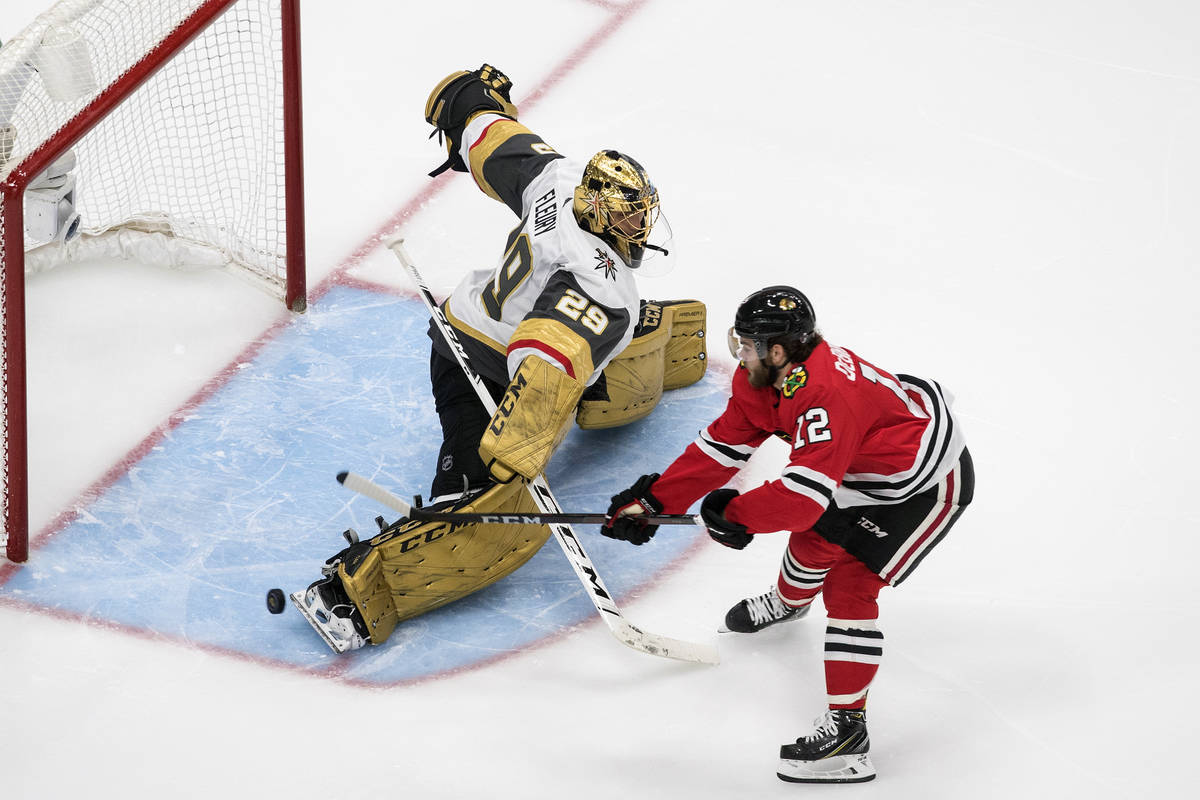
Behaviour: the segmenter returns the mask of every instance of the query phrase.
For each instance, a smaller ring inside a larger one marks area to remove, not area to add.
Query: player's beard
[[[745,364],[748,371],[748,378],[751,385],[756,388],[762,388],[773,385],[777,376],[778,370],[775,366],[768,367],[761,360]]]

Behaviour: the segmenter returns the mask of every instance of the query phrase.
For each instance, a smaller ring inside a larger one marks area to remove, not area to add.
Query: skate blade
[[[349,643],[333,639],[323,628],[321,623],[311,612],[303,601],[304,591],[296,591],[289,596],[297,609],[335,654],[341,654],[347,651]]]
[[[777,776],[783,781],[799,783],[853,783],[870,781],[876,777],[876,772],[867,753],[844,756],[839,756],[813,761],[807,761],[784,759],[780,760]]]

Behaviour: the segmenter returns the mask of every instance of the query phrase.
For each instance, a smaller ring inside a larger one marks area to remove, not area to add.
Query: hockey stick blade
[[[606,513],[569,512],[544,514],[523,512],[511,514],[446,511],[433,511],[412,505],[366,478],[350,472],[342,472],[337,475],[337,480],[351,490],[376,501],[410,519],[446,522],[525,525],[532,524],[568,523],[601,525],[609,519]],[[699,515],[673,514],[654,515],[630,515],[630,519],[656,525],[704,525]]]
[[[631,648],[653,655],[685,661],[713,664],[720,663],[716,647],[646,633],[629,623],[616,605],[579,540],[570,526],[564,523],[550,523],[551,532],[590,598],[597,612],[617,639]],[[472,367],[468,356],[420,273],[407,254],[402,237],[396,236],[387,240],[386,245],[396,256],[415,285],[435,324],[489,415],[495,412],[496,405],[485,385]],[[543,476],[538,476],[527,487],[540,512],[548,514],[562,513]]]

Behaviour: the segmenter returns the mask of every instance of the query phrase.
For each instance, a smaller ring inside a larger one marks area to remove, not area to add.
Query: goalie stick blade
[[[688,662],[715,665],[720,663],[719,653],[715,646],[685,641],[645,632],[625,620],[610,621],[610,630],[617,639],[633,649],[653,655]]]
[[[303,601],[304,591],[296,591],[289,596],[293,604],[335,654],[341,654],[347,651],[347,646],[345,642],[338,642],[329,636],[320,623],[311,613]]]

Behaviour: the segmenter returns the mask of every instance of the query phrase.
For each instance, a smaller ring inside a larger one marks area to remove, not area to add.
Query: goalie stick
[[[529,513],[525,512],[514,514],[442,511],[434,511],[410,504],[398,496],[362,476],[348,472],[342,472],[337,475],[337,480],[349,489],[377,501],[407,518],[416,520],[500,524],[548,524],[557,523],[604,524],[610,515],[603,513]],[[640,514],[628,518],[656,525],[705,525],[700,515],[677,514],[662,514],[654,515]]]
[[[719,656],[714,646],[680,640],[643,631],[628,621],[617,606],[571,527],[563,523],[549,523],[550,529],[589,596],[598,613],[618,640],[631,648],[653,655],[685,661],[713,664],[719,663]],[[393,237],[386,242],[410,276],[436,325],[477,394],[489,415],[495,412],[496,404],[481,379],[469,363],[469,358],[421,275],[405,251],[403,237]],[[539,475],[527,486],[540,512],[548,514],[562,514],[561,508],[553,496],[544,477]]]

